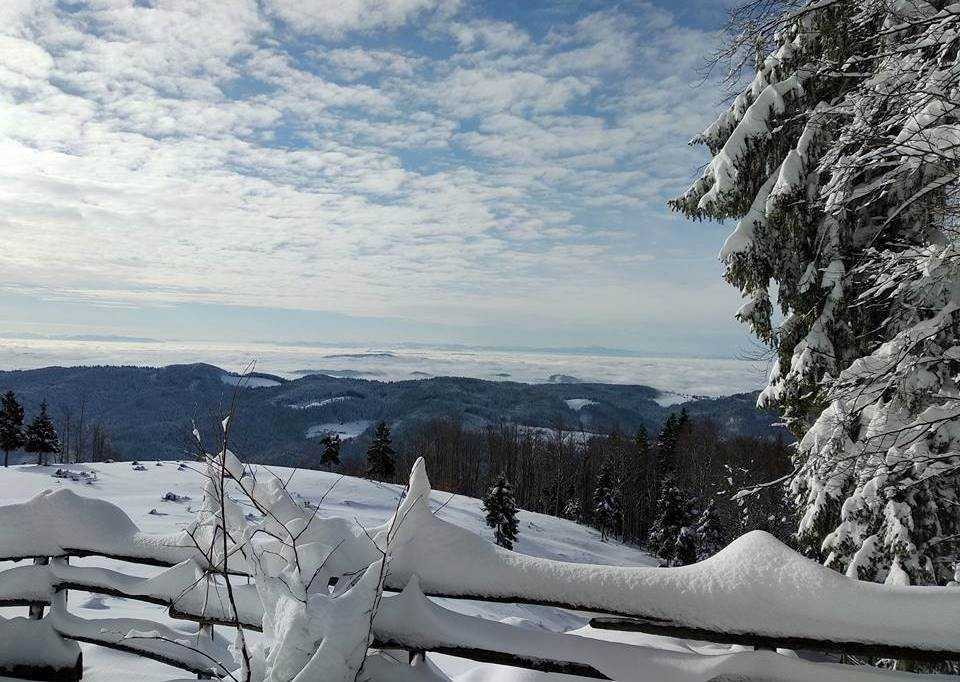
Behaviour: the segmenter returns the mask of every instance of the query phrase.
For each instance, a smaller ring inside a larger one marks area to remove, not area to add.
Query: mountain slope
[[[391,382],[313,375],[291,380],[261,374],[242,380],[210,364],[157,367],[57,367],[0,373],[0,391],[15,390],[31,414],[45,398],[59,429],[63,430],[69,417],[74,430],[82,413],[85,426],[100,424],[109,432],[111,444],[120,457],[144,459],[180,457],[194,449],[189,435],[195,422],[206,439],[212,438],[220,416],[236,399],[232,446],[255,462],[297,462],[297,456],[317,448],[315,437],[327,430],[341,430],[345,436],[360,436],[352,449],[362,449],[364,431],[377,420],[387,420],[398,434],[430,419],[458,416],[468,428],[478,429],[502,419],[528,426],[604,433],[616,428],[629,432],[643,426],[654,432],[669,414],[680,409],[678,405],[661,406],[677,398],[651,387],[604,384],[529,384],[448,377]],[[753,393],[720,398],[690,400],[683,405],[693,417],[712,417],[727,435],[756,435],[772,437],[783,431],[773,426],[776,416],[755,410]]]

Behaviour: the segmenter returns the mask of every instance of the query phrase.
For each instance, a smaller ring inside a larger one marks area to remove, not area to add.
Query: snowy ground
[[[6,504],[24,501],[46,488],[67,487],[82,495],[108,500],[122,507],[145,532],[162,533],[173,531],[188,524],[201,497],[201,477],[191,469],[179,471],[176,463],[165,462],[156,467],[151,461],[142,472],[127,463],[70,466],[73,471],[96,471],[97,479],[93,484],[50,476],[56,468],[25,465],[0,470],[0,499]],[[550,516],[521,512],[518,551],[527,555],[578,562],[628,566],[655,564],[651,558],[639,550],[616,543],[601,543],[598,532]],[[374,525],[387,519],[395,509],[399,488],[323,472],[273,468],[280,477],[290,478],[290,490],[315,504],[326,493],[322,508],[331,514],[355,518],[365,525]],[[152,661],[84,644],[85,680],[102,682],[174,680],[186,677],[183,672]],[[583,628],[587,619],[553,608],[444,600],[446,606],[475,615],[550,631],[569,631]],[[83,618],[136,617],[169,622],[163,607],[117,598],[71,591],[69,609]],[[563,677],[509,669],[440,656],[434,658],[457,682],[562,682]],[[488,537],[478,500],[435,491],[431,500],[435,508],[444,505],[439,517]],[[650,643],[669,650],[729,650],[672,639],[630,634],[629,641]],[[79,565],[101,566],[137,575],[151,575],[155,569],[111,560],[90,558],[73,562]],[[0,616],[24,615],[22,608],[0,608]],[[588,628],[582,634],[623,639],[624,633],[591,633]],[[169,492],[181,497],[181,501],[171,502],[160,499]]]
[[[310,426],[305,430],[305,438],[319,438],[329,434],[332,435],[338,435],[344,440],[355,438],[366,431],[373,422],[370,420],[357,420],[348,422],[328,422]]]

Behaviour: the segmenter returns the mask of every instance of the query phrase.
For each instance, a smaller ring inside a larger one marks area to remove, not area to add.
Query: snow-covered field
[[[462,642],[493,651],[519,651],[528,657],[589,662],[620,682],[706,682],[714,680],[888,682],[913,679],[910,674],[883,672],[874,668],[808,663],[787,651],[735,653],[743,648],[633,633],[590,629],[584,614],[547,607],[447,599],[431,604],[419,590],[425,584],[433,593],[457,594],[460,586],[487,596],[535,595],[549,604],[572,599],[592,607],[671,616],[679,622],[734,632],[758,632],[843,642],[848,633],[857,633],[857,641],[952,651],[958,621],[954,587],[887,587],[853,580],[805,559],[760,530],[744,536],[701,564],[674,569],[616,567],[652,565],[652,558],[633,548],[601,541],[595,532],[560,519],[521,512],[518,555],[492,548],[478,500],[430,490],[422,467],[411,479],[410,493],[398,507],[401,488],[322,472],[273,469],[295,498],[370,529],[396,514],[405,520],[393,538],[391,574],[406,586],[401,595],[388,597],[377,612],[376,629],[387,641]],[[0,470],[0,494],[5,505],[23,502],[46,489],[67,489],[35,500],[26,511],[7,508],[2,527],[22,529],[15,539],[40,538],[23,556],[54,553],[76,540],[81,546],[120,547],[137,528],[96,503],[83,503],[70,493],[105,500],[121,507],[144,532],[157,535],[179,531],[193,519],[201,498],[201,477],[191,465],[164,462],[143,466],[126,463],[72,466],[66,475],[51,468],[26,465]],[[111,631],[93,621],[103,617],[150,620],[150,629],[171,625],[164,607],[71,589],[66,608],[81,619],[54,612],[56,627],[86,628],[81,636],[98,638]],[[183,672],[140,658],[84,644],[85,679],[100,682],[183,680]],[[539,673],[429,653],[430,660],[443,674],[412,673],[409,679],[460,682],[572,682],[583,678]],[[160,570],[99,557],[50,568],[82,572],[92,565],[147,577]],[[258,485],[269,475],[262,466],[255,477],[243,475],[246,494],[272,507],[272,485]],[[333,616],[338,627],[352,624],[352,604]],[[0,609],[0,617],[24,616],[22,608]],[[240,479],[243,464],[229,459],[231,475]],[[153,587],[166,595],[169,590],[169,573]],[[300,642],[296,622],[282,632]],[[297,509],[291,523],[304,518]],[[530,557],[564,560],[561,564]],[[614,642],[636,645],[625,649]]]
[[[375,348],[289,345],[259,343],[223,344],[192,342],[141,342],[0,338],[0,370],[39,368],[54,365],[141,365],[152,366],[204,362],[240,373],[255,359],[257,371],[292,378],[300,377],[303,371],[316,371],[336,375],[391,381],[442,376],[458,376],[490,380],[509,380],[527,383],[544,383],[574,379],[589,382],[646,385],[683,395],[719,396],[759,389],[765,382],[765,368],[762,364],[734,359],[630,356],[491,350],[462,350],[392,347]]]
[[[95,482],[52,477],[55,467],[18,466],[0,470],[0,499],[4,505],[21,502],[46,489],[66,487],[81,495],[103,499],[120,506],[146,533],[167,533],[188,525],[200,500],[202,477],[192,469],[179,470],[176,462],[148,463],[143,471],[127,463],[69,466],[72,471],[96,472]],[[656,564],[652,558],[637,549],[614,542],[600,542],[599,534],[590,529],[545,515],[520,512],[520,538],[515,550],[533,556],[578,562],[625,566]],[[321,509],[331,514],[356,519],[367,527],[384,522],[394,511],[401,488],[323,472],[273,468],[277,475],[290,480],[290,489],[305,500],[316,503],[326,494]],[[185,678],[183,672],[155,662],[90,645],[84,645],[85,680],[96,682],[160,681]],[[451,600],[442,600],[446,606],[474,615],[549,631],[568,631],[583,628],[587,619],[554,608]],[[69,609],[86,618],[119,617],[146,618],[169,624],[164,607],[118,598],[70,591]],[[565,677],[509,669],[441,656],[432,657],[457,682],[561,682]],[[431,502],[441,518],[489,538],[478,500],[435,491]],[[77,565],[100,566],[137,575],[150,575],[159,570],[98,557],[73,561]],[[705,645],[693,645],[680,640],[629,634],[630,641],[649,641],[669,650],[705,650]],[[0,608],[0,617],[23,615],[24,608]],[[622,640],[625,633],[602,633],[606,637]],[[179,501],[163,501],[167,492],[179,496]]]
[[[368,429],[373,422],[370,420],[356,420],[348,422],[330,422],[312,425],[306,429],[305,438],[319,438],[329,434],[332,435],[338,435],[344,440],[355,438]]]

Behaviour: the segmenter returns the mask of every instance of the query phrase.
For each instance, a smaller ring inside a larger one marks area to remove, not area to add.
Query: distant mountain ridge
[[[678,396],[647,386],[588,383],[531,384],[452,377],[440,377],[391,382],[316,374],[290,380],[260,372],[243,379],[207,363],[152,368],[121,366],[62,367],[0,372],[0,392],[12,389],[21,397],[30,416],[45,398],[59,429],[69,413],[75,426],[82,406],[85,426],[100,424],[109,432],[111,444],[123,458],[140,459],[185,457],[194,450],[190,436],[195,421],[207,443],[213,443],[214,425],[236,395],[236,414],[231,433],[231,446],[251,461],[267,463],[300,464],[318,450],[317,436],[330,429],[356,438],[345,446],[345,455],[356,454],[365,449],[367,426],[384,419],[398,435],[426,420],[457,416],[467,428],[481,429],[502,419],[526,426],[606,433],[616,428],[629,433],[642,426],[653,432],[682,405],[670,404]],[[712,417],[726,434],[774,437],[788,434],[776,425],[777,416],[755,409],[756,392],[711,399],[694,399],[682,404],[693,417]]]

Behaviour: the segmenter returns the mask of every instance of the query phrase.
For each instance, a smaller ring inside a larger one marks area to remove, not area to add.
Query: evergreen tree
[[[701,514],[696,526],[697,561],[702,560],[714,555],[724,547],[723,532],[720,516],[712,498]]]
[[[25,438],[24,449],[28,452],[37,454],[37,464],[44,464],[48,455],[61,453],[61,445],[54,425],[47,412],[47,403],[45,399],[41,404],[40,411],[32,420],[26,432]]]
[[[840,1],[792,0],[785,3],[750,3],[738,14],[725,54],[736,67],[758,54],[754,78],[725,112],[693,141],[707,145],[713,157],[700,178],[671,205],[693,218],[740,220],[720,251],[726,277],[747,299],[736,315],[778,354],[759,405],[777,409],[800,440],[792,492],[801,512],[797,538],[805,551],[853,577],[881,581],[905,571],[913,583],[946,582],[958,551],[960,480],[960,417],[956,409],[960,363],[953,349],[960,345],[960,247],[956,233],[960,161],[954,137],[960,94],[955,35],[960,28],[960,16],[939,2]]]
[[[25,435],[23,427],[24,415],[24,409],[17,399],[13,391],[7,391],[0,400],[0,447],[4,452],[4,467],[8,466],[9,453],[22,447],[25,442]]]
[[[675,413],[671,413],[668,417],[660,431],[656,442],[657,450],[657,463],[658,475],[662,481],[673,468],[677,445],[678,429],[678,418]]]
[[[623,516],[622,530],[624,541],[639,541],[643,536],[644,524],[651,514],[651,510],[656,495],[655,488],[651,488],[651,483],[654,479],[655,471],[649,456],[649,446],[645,427],[641,426],[635,435],[629,453],[629,458],[624,470],[621,495]]]
[[[674,542],[669,563],[670,566],[682,566],[689,565],[697,561],[698,548],[696,542],[697,538],[694,530],[687,526],[682,526],[679,531]]]
[[[562,514],[563,518],[580,523],[582,520],[582,511],[580,501],[576,497],[572,497],[566,501]]]
[[[320,442],[323,448],[320,458],[320,462],[321,466],[326,465],[331,472],[334,465],[339,466],[341,463],[340,459],[341,439],[339,434],[327,434],[322,438]]]
[[[610,535],[616,534],[622,523],[622,509],[620,488],[612,473],[609,461],[602,466],[593,497],[593,516],[594,524],[601,533],[601,539],[605,540]]]
[[[658,514],[648,534],[647,547],[655,554],[668,561],[672,559],[675,548],[676,540],[682,528],[689,525],[693,520],[692,506],[689,500],[683,493],[672,476],[668,476],[663,483],[660,496],[657,502]]]
[[[367,451],[368,466],[367,477],[382,481],[393,479],[395,475],[395,453],[391,446],[390,432],[386,422],[381,421],[376,429],[373,441]]]
[[[501,473],[493,486],[483,498],[483,509],[486,513],[486,524],[494,530],[496,544],[507,549],[511,549],[518,536],[518,528],[517,509],[511,485],[507,480],[505,474]]]
[[[641,425],[638,429],[634,437],[634,441],[635,449],[639,456],[641,457],[647,453],[649,446],[648,432],[645,426]]]
[[[675,471],[677,453],[681,436],[688,431],[690,420],[686,408],[682,408],[680,414],[671,413],[667,419],[658,435],[657,444],[657,461],[658,473],[661,480]]]

